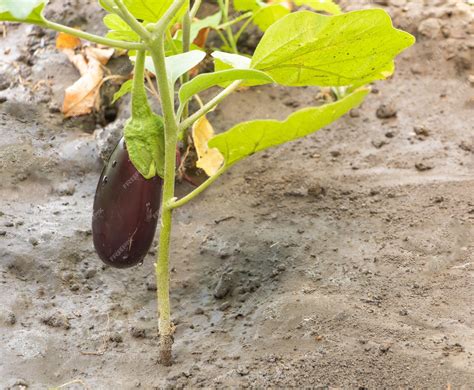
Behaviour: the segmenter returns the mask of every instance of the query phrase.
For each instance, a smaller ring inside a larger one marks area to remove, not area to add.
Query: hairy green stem
[[[215,107],[225,98],[230,94],[236,90],[242,82],[242,80],[238,80],[233,82],[227,87],[223,90],[197,111],[193,114],[181,122],[179,126],[179,133],[181,134],[197,120]]]
[[[151,109],[148,103],[144,82],[145,54],[145,50],[139,50],[136,55],[134,71],[133,83],[132,92],[132,117],[143,117],[147,116],[151,114]]]
[[[167,79],[165,60],[164,39],[163,34],[159,39],[155,40],[153,44],[150,48],[154,64],[157,74],[157,83],[161,99],[165,130],[165,159],[163,191],[161,213],[161,225],[156,268],[158,308],[160,315],[159,321],[160,341],[160,360],[163,365],[171,365],[172,361],[171,350],[173,337],[172,336],[173,331],[171,322],[169,292],[169,259],[170,243],[172,220],[172,210],[169,205],[174,197],[177,135],[177,124],[174,111],[173,95]]]
[[[42,22],[34,23],[32,24],[37,24],[42,27],[46,27],[56,31],[65,33],[88,41],[107,46],[111,47],[124,49],[131,50],[139,50],[145,47],[143,43],[133,42],[126,42],[124,41],[111,39],[95,35],[60,24],[47,20],[43,20]]]
[[[189,194],[178,200],[174,200],[170,205],[171,209],[179,208],[198,196],[200,194],[212,184],[230,167],[225,165],[219,169],[214,175],[210,177],[203,183]]]

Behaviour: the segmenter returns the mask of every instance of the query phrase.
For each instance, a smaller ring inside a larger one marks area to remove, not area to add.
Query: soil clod
[[[382,104],[377,108],[376,113],[377,118],[382,119],[392,118],[396,116],[397,114],[397,110],[394,105],[391,103],[389,104]]]

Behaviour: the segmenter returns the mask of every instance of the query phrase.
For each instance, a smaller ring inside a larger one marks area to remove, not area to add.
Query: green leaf
[[[294,0],[295,5],[300,6],[307,6],[317,11],[322,11],[326,12],[330,14],[336,15],[341,13],[341,7],[332,0]]]
[[[290,13],[290,10],[282,5],[278,4],[273,4],[264,7],[257,11],[254,16],[253,23],[259,27],[262,31],[266,31],[269,27],[277,21]]]
[[[193,50],[188,52],[168,57],[166,57],[166,65],[168,77],[169,84],[174,84],[179,77],[196,66],[205,58],[206,54],[205,52],[197,50]],[[146,57],[145,64],[146,69],[147,69],[153,73],[156,74],[155,68],[151,57]],[[130,58],[134,61],[133,57]]]
[[[112,104],[113,104],[119,99],[125,95],[131,92],[133,87],[133,80],[126,80],[121,86],[119,90],[115,93],[113,97]]]
[[[253,11],[257,10],[263,6],[262,2],[258,0],[234,0],[233,3],[234,9],[237,11]]]
[[[273,80],[263,72],[249,69],[231,69],[210,73],[202,74],[197,76],[190,81],[182,85],[179,91],[179,98],[182,105],[194,95],[213,86],[220,86],[236,80],[250,80],[257,81],[261,84],[273,83]]]
[[[211,54],[213,58],[217,59],[226,64],[231,68],[238,69],[249,69],[251,62],[251,58],[241,55],[237,54],[233,54],[219,51],[215,51]]]
[[[221,12],[209,16],[203,19],[192,22],[190,30],[191,34],[190,42],[193,42],[196,38],[197,37],[200,30],[206,28],[216,28],[220,24],[222,16]]]
[[[103,19],[104,24],[111,30],[106,34],[106,38],[113,39],[122,40],[132,42],[136,42],[140,40],[138,34],[133,31],[126,22],[123,21],[118,15],[114,14],[107,14]]]
[[[131,160],[136,168],[146,179],[150,179],[158,174],[162,178],[164,174],[164,158],[165,152],[164,144],[164,126],[162,118],[154,113],[150,113],[149,115],[133,116],[126,122],[124,132],[128,152]]]
[[[40,25],[44,25],[44,18],[42,14],[44,8],[48,0],[0,0],[0,21],[25,22],[32,23]]]
[[[209,16],[203,19],[192,22],[190,30],[190,42],[194,41],[198,35],[200,30],[206,28],[216,28],[220,23],[222,15],[220,11],[217,13]],[[182,36],[183,32],[182,28],[175,33],[174,38],[177,40],[182,41]]]
[[[267,30],[255,51],[252,61],[252,68],[266,72],[279,84],[290,86],[303,86],[307,85],[324,86],[345,86],[360,83],[366,83],[387,77],[394,70],[393,58],[415,42],[414,37],[408,33],[393,28],[390,17],[384,10],[373,9],[352,12],[335,16],[327,16],[307,11],[303,11],[290,14],[276,22]]]
[[[173,2],[173,0],[124,0],[125,5],[132,15],[141,20],[154,23],[160,19]],[[109,12],[113,12],[100,0],[99,0],[99,4],[105,9]]]
[[[232,70],[248,70],[251,62],[251,58],[241,55],[217,51],[211,54],[214,59],[214,73],[223,71]],[[240,85],[242,86],[249,87],[259,85],[267,84],[267,81],[259,79],[247,79]],[[225,81],[217,85],[224,88],[229,85],[232,81]],[[270,76],[266,75],[271,81],[269,82],[275,82]]]
[[[197,50],[193,50],[188,52],[168,57],[166,57],[166,66],[169,80],[173,85],[179,77],[190,70],[196,66],[205,58],[206,54],[205,52]]]
[[[285,143],[307,135],[312,133],[331,123],[362,102],[369,91],[368,89],[360,89],[350,95],[339,101],[319,107],[307,108],[303,109],[292,114],[284,121],[269,120],[257,120],[240,123],[229,130],[212,138],[208,144],[210,148],[217,148],[223,155],[225,159],[225,165],[230,166],[242,159],[264,149]]]

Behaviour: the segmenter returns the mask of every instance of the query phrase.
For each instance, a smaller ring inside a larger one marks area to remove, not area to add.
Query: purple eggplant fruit
[[[148,180],[143,177],[134,166],[129,157],[124,138],[122,138],[117,145],[112,154],[108,163],[103,170],[98,183],[94,200],[92,228],[94,246],[101,260],[108,265],[119,268],[131,267],[142,262],[148,251],[153,241],[156,229],[160,204],[162,185],[162,179],[157,176]]]

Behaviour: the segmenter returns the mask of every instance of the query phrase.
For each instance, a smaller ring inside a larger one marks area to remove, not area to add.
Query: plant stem
[[[179,126],[179,132],[180,134],[186,130],[189,127],[198,119],[214,108],[218,104],[226,97],[238,88],[242,81],[243,80],[238,80],[233,82],[207,103],[201,108],[193,114],[186,119],[181,122]]]
[[[221,11],[222,15],[223,24],[228,24],[229,20],[228,19],[229,4],[229,0],[217,0]],[[238,52],[232,29],[230,25],[226,25],[228,26],[225,28],[227,36],[228,42],[230,43],[230,47],[234,53],[238,54]]]
[[[190,46],[191,42],[190,43],[191,27],[191,22],[190,13],[188,12],[187,11],[183,17],[182,30],[183,28],[183,53],[187,52],[190,50]]]
[[[147,116],[151,114],[151,109],[148,103],[144,82],[145,54],[145,50],[139,50],[137,53],[135,62],[133,82],[132,93],[132,117],[142,117]]]
[[[174,196],[176,152],[177,136],[177,125],[174,113],[174,106],[166,74],[164,43],[162,38],[156,42],[152,52],[153,61],[157,72],[158,86],[162,103],[162,108],[164,117],[165,133],[165,160],[163,192],[161,214],[161,227],[156,268],[158,310],[160,315],[159,320],[160,344],[160,361],[163,365],[167,366],[171,365],[172,360],[171,351],[173,341],[170,311],[169,290],[169,256],[170,240],[172,221],[172,210],[169,205]]]
[[[195,0],[192,7],[190,11],[190,17],[192,21],[196,16],[196,15],[201,5],[202,0]]]
[[[216,27],[216,29],[222,29],[226,27],[230,26],[244,19],[251,17],[253,14],[252,12],[248,12],[244,14],[243,14],[232,20],[222,24]]]
[[[183,17],[182,30],[183,28],[183,53],[187,53],[190,49],[191,41],[190,43],[191,35],[191,20],[190,13],[188,10]],[[187,119],[189,112],[189,104],[190,103],[186,102],[183,110],[182,117]],[[182,76],[181,85],[182,85],[189,81],[189,72],[187,72]],[[179,116],[178,119],[179,121]]]
[[[174,209],[182,206],[190,201],[196,197],[200,194],[206,189],[226,171],[230,167],[225,165],[219,169],[214,175],[210,177],[203,183],[189,194],[178,200],[173,201],[170,205],[170,208]]]
[[[79,30],[60,24],[47,20],[43,20],[43,22],[37,24],[40,26],[49,28],[53,30],[75,36],[79,38],[87,40],[95,43],[100,44],[111,47],[124,49],[131,50],[139,50],[145,47],[143,43],[135,42],[128,42],[106,38],[92,34]]]
[[[177,0],[158,23],[154,32],[160,34],[149,45],[157,76],[157,82],[160,95],[165,129],[165,159],[163,191],[161,211],[161,225],[156,267],[157,293],[159,317],[160,347],[160,362],[167,367],[172,364],[172,357],[173,331],[171,321],[169,291],[169,256],[172,221],[172,210],[169,206],[174,197],[177,134],[178,126],[175,115],[174,94],[168,81],[165,62],[165,55],[164,40],[166,27],[173,16],[181,7],[185,0]]]
[[[230,43],[229,42],[223,33],[217,29],[215,29],[213,30],[217,33],[219,37],[222,41],[225,46],[230,47]]]
[[[179,54],[178,49],[175,44],[172,37],[171,33],[169,29],[167,29],[166,32],[166,39],[170,47],[173,54],[174,55],[175,55]]]
[[[236,35],[235,36],[235,42],[238,43],[240,37],[243,32],[251,22],[254,18],[255,14],[252,14],[250,18],[245,21],[245,22],[238,31]]]

